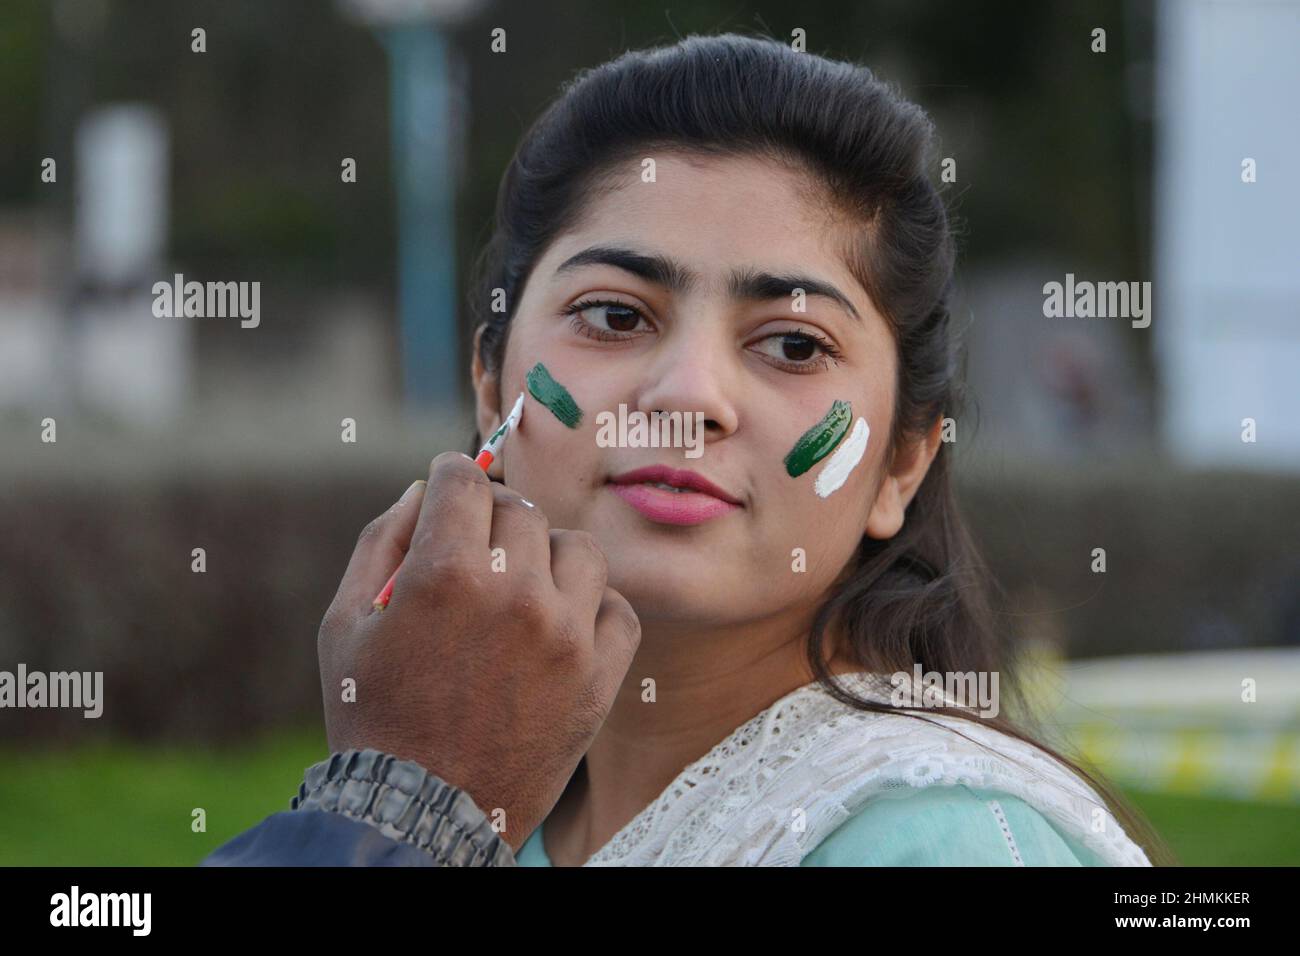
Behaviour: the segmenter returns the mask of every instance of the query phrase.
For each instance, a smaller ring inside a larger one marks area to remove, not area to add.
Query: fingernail
[[[531,502],[521,496],[520,498],[521,502],[530,508],[534,508],[536,506]]]
[[[473,457],[463,452],[459,452],[461,456],[471,461],[475,460]]]
[[[399,502],[403,502],[410,498],[417,489],[426,484],[425,480],[421,479],[416,479],[403,493],[399,499]]]

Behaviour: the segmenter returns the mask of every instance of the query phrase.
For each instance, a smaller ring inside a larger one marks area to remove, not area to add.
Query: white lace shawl
[[[687,768],[653,801],[583,864],[589,866],[754,865],[796,865],[868,800],[904,788],[962,785],[1016,796],[1043,814],[1058,830],[1095,853],[1109,866],[1150,866],[1145,853],[1127,835],[1094,791],[1077,775],[1040,750],[976,721],[925,713],[924,719],[856,710],[832,697],[816,682],[793,691],[745,723]],[[888,703],[892,688],[883,674],[838,675],[839,684],[857,696]],[[991,752],[944,728],[951,727],[997,752]]]

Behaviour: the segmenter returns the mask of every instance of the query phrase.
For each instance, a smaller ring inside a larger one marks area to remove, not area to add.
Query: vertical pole
[[[392,146],[398,210],[400,340],[405,413],[414,414],[435,406],[459,420],[461,400],[455,276],[454,189],[452,174],[446,40],[434,25],[418,23],[391,27],[384,32],[391,68],[391,116]]]

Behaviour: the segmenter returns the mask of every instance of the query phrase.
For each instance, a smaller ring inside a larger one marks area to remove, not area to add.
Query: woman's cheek
[[[795,438],[781,460],[772,499],[781,511],[780,528],[771,541],[771,558],[764,562],[776,573],[788,578],[799,591],[820,590],[829,584],[858,549],[870,510],[873,467],[880,456],[871,442],[871,430],[865,415],[855,414],[853,403],[845,399],[832,400],[822,417]]]
[[[784,535],[784,548],[776,549],[774,571],[788,571],[799,591],[819,591],[827,585],[854,551],[860,538],[859,528],[860,516],[847,495],[836,501],[818,499],[814,494],[798,495],[798,505],[790,501],[788,513],[793,525]]]
[[[558,472],[553,454],[549,450],[554,443],[539,444],[535,439],[526,443],[521,441],[513,450],[517,453],[506,463],[505,482],[509,487],[537,505],[548,518],[554,527],[563,527],[558,522],[568,505],[566,484]],[[512,450],[507,445],[507,454]]]

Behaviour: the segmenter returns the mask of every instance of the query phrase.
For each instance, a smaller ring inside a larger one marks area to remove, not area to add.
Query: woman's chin
[[[644,625],[652,621],[668,624],[690,624],[694,626],[723,626],[749,616],[751,609],[732,605],[721,599],[721,595],[741,592],[728,588],[718,589],[703,585],[716,583],[716,576],[712,578],[702,571],[691,575],[675,570],[670,574],[640,573],[625,574],[617,572],[615,562],[611,557],[608,585],[620,593],[630,604]]]

